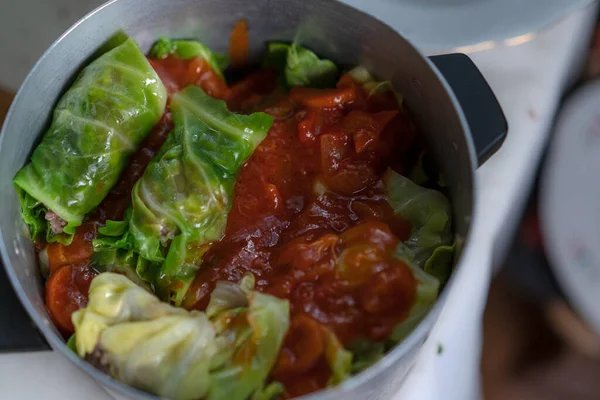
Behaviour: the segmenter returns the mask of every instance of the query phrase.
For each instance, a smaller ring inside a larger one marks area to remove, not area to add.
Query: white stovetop
[[[562,91],[570,78],[576,73],[596,16],[596,4],[575,12],[556,25],[533,37],[521,37],[471,55],[497,94],[508,120],[510,131],[503,148],[477,172],[479,212],[473,234],[485,237],[485,245],[468,253],[469,262],[464,265],[437,324],[425,345],[416,366],[398,398],[437,400],[441,398],[463,400],[479,398],[479,360],[481,340],[481,319],[493,264],[500,262],[517,223],[534,177],[536,166],[548,137],[550,126]],[[61,400],[83,398],[97,400],[110,399],[109,395],[90,378],[56,353],[50,352],[0,355],[0,398]],[[440,343],[444,351],[437,355]],[[527,39],[533,39],[521,45]]]

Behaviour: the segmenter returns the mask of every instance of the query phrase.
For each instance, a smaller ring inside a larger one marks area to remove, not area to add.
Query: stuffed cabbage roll
[[[127,384],[163,397],[179,400],[190,400],[204,397],[210,386],[209,372],[212,358],[216,355],[216,336],[214,328],[204,313],[180,309],[161,302],[157,297],[137,286],[124,276],[112,273],[102,273],[92,280],[87,307],[74,313],[72,318],[75,329],[75,346],[78,354],[100,369]]]
[[[161,294],[179,304],[185,292],[185,282],[189,282],[211,242],[218,241],[223,235],[231,202],[233,189],[239,169],[266,135],[272,123],[272,117],[263,113],[244,115],[230,113],[223,101],[213,99],[198,87],[191,86],[174,95],[171,104],[175,128],[132,191],[132,208],[126,242],[144,259],[161,266],[155,278],[161,281],[156,283],[157,289],[168,287],[169,294]]]
[[[135,387],[163,397],[178,400],[205,399],[244,400],[256,393],[263,395],[272,394],[275,388],[265,382],[277,356],[289,324],[289,306],[287,301],[254,291],[254,278],[248,275],[240,283],[220,282],[212,295],[207,314],[196,311],[189,311],[166,304],[122,275],[103,272],[92,281],[88,306],[72,315],[75,328],[75,349],[79,355],[117,379]]]
[[[63,95],[54,111],[51,125],[31,157],[31,162],[17,173],[14,182],[20,194],[24,220],[31,226],[32,235],[46,230],[48,241],[60,241],[68,243],[77,226],[81,225],[85,215],[94,209],[108,193],[127,165],[129,159],[159,120],[164,111],[167,98],[165,88],[134,40],[129,38],[85,67],[71,88]]]

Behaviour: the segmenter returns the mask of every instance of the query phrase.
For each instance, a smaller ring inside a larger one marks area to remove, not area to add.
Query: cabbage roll
[[[82,71],[75,82],[59,101],[53,113],[52,124],[31,156],[31,162],[17,173],[14,182],[20,194],[24,220],[29,224],[33,235],[46,230],[48,241],[60,241],[67,243],[86,215],[97,207],[117,181],[127,164],[130,157],[137,149],[163,114],[167,97],[165,88],[134,40],[127,39],[92,62]]]
[[[239,169],[266,135],[272,123],[272,117],[264,113],[245,115],[230,113],[223,101],[213,99],[196,86],[190,86],[173,96],[171,106],[175,127],[132,191],[132,206],[126,243],[144,259],[155,265],[161,265],[154,282],[158,292],[163,288],[168,288],[169,293],[161,293],[162,298],[169,297],[178,305],[185,294],[185,285],[179,282],[189,282],[211,242],[218,241],[223,235],[232,198],[234,186]],[[107,240],[99,238],[96,244]],[[122,246],[123,240],[117,240]]]
[[[243,400],[256,393],[265,396],[278,388],[265,383],[266,379],[276,359],[289,325],[289,305],[287,301],[254,291],[254,278],[248,275],[240,283],[220,282],[212,294],[208,312],[189,311],[166,304],[122,275],[111,273],[101,273],[91,282],[88,306],[72,315],[75,328],[75,349],[79,355],[115,378],[135,387],[163,397],[178,400],[206,399]]]
[[[72,318],[75,329],[75,345],[77,353],[98,368],[129,385],[163,397],[179,400],[190,400],[204,397],[210,386],[209,370],[211,365],[210,360],[216,355],[216,332],[204,313],[177,308],[162,302],[152,294],[137,286],[124,276],[112,273],[101,273],[91,282],[88,306],[74,313]]]

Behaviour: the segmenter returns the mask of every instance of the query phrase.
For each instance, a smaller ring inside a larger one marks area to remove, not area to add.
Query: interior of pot
[[[396,32],[374,19],[335,1],[307,0],[300,2],[292,0],[259,0],[251,2],[243,0],[170,0],[116,0],[76,25],[43,56],[21,89],[6,120],[0,143],[0,236],[5,265],[22,301],[47,336],[58,333],[49,319],[44,306],[43,293],[34,250],[21,221],[19,203],[11,180],[25,163],[47,126],[53,108],[60,95],[103,42],[121,29],[134,37],[145,51],[160,36],[179,38],[197,38],[216,51],[226,51],[231,29],[237,20],[244,17],[248,22],[252,57],[263,52],[266,40],[295,40],[321,55],[344,65],[364,65],[380,80],[391,80],[426,136],[440,168],[447,180],[454,211],[454,224],[457,236],[466,237],[472,208],[472,178],[473,158],[464,130],[465,124],[444,84],[426,60]],[[48,341],[56,345],[60,339],[56,336]]]

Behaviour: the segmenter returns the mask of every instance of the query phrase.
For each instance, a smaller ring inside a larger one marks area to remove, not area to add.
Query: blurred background
[[[595,86],[600,73],[600,31],[597,27],[598,5],[592,1],[562,0],[392,0],[376,1],[346,0],[374,14],[405,34],[427,54],[461,51],[469,53],[490,83],[507,114],[510,130],[506,145],[478,172],[483,201],[489,201],[489,223],[498,225],[493,249],[491,283],[483,318],[483,346],[481,362],[482,389],[485,400],[560,399],[600,399],[600,338],[597,333],[600,309],[594,313],[600,291],[592,285],[600,268],[600,257],[592,246],[600,235],[597,206],[600,202],[598,180],[600,164],[583,160],[595,159],[592,145],[587,154],[578,154],[569,143],[581,139],[583,134],[596,135],[600,126],[600,89]],[[104,1],[100,0],[0,0],[0,54],[4,55],[0,68],[0,122],[4,118],[13,97],[31,67],[47,47],[76,20]],[[567,184],[569,180],[578,182],[583,203],[573,203]],[[574,246],[564,236],[580,232],[584,238]],[[47,371],[50,375],[69,374],[66,368]],[[587,266],[585,270],[576,266],[583,258]],[[40,364],[29,359],[32,369]]]

